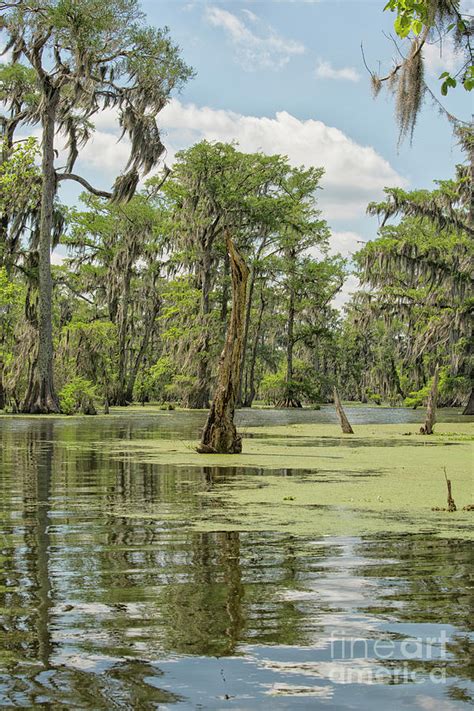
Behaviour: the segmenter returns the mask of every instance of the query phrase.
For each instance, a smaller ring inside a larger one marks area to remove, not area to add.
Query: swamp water
[[[136,709],[295,709],[467,709],[473,698],[473,571],[472,513],[431,513],[431,506],[445,506],[444,465],[452,481],[459,509],[472,497],[472,426],[455,412],[440,412],[439,434],[426,444],[415,433],[422,413],[398,409],[348,408],[357,436],[345,441],[337,434],[332,411],[241,411],[238,418],[245,437],[242,458],[200,457],[191,450],[206,414],[132,409],[100,418],[0,418],[0,706],[13,708]]]

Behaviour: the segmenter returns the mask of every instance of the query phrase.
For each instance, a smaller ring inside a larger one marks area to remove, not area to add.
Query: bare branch
[[[75,181],[79,183],[84,187],[91,193],[99,197],[103,197],[107,199],[112,199],[112,193],[110,192],[94,188],[86,179],[81,176],[71,173],[56,173],[58,182],[62,180],[71,180]]]

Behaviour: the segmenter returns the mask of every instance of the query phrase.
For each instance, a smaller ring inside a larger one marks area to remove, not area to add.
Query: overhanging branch
[[[99,197],[110,199],[112,198],[112,193],[107,191],[101,190],[95,188],[85,179],[81,176],[71,173],[58,173],[56,174],[58,182],[62,180],[71,180],[75,181],[79,183],[84,187],[91,193]]]

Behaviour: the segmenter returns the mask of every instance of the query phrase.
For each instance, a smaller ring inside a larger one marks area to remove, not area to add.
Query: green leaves
[[[415,37],[419,35],[428,21],[428,8],[427,3],[422,0],[390,0],[383,9],[398,13],[394,23],[394,27],[395,31],[400,38],[405,39],[412,33]]]
[[[410,33],[413,23],[407,15],[399,14],[394,22],[394,28],[398,36],[402,38],[406,38]]]
[[[8,307],[16,303],[19,298],[21,292],[21,288],[19,284],[10,280],[4,267],[0,267],[0,323],[3,316],[7,311]]]
[[[466,70],[463,79],[463,85],[466,90],[470,91],[474,89],[474,65],[469,65]]]
[[[443,42],[450,33],[454,33],[456,45],[461,45],[465,51],[467,59],[463,72],[463,76],[460,82],[446,70],[440,75],[441,85],[441,95],[446,96],[450,89],[456,88],[461,83],[466,91],[471,91],[474,87],[474,66],[472,62],[473,54],[470,43],[470,22],[461,15],[455,3],[434,3],[429,0],[391,0],[385,5],[384,10],[398,13],[394,23],[395,33],[402,39],[406,39],[412,36],[413,43],[418,41],[417,39],[425,30],[433,42],[439,42],[438,36],[440,29],[443,29]],[[436,36],[431,36],[437,27]],[[448,19],[453,20],[446,25]],[[412,49],[416,46],[412,43]]]
[[[443,80],[441,87],[441,92],[443,96],[447,95],[449,88],[455,88],[457,85],[457,81],[451,76],[449,72],[446,71],[441,74],[439,78]]]
[[[4,154],[4,159],[0,166],[0,215],[8,214],[12,216],[20,212],[26,213],[31,210],[36,209],[39,203],[41,192],[41,178],[39,169],[36,164],[36,160],[39,154],[39,147],[35,138],[31,137],[15,145],[9,152],[0,140],[0,154]]]
[[[67,383],[61,390],[59,394],[61,407],[61,411],[65,414],[72,415],[82,410],[86,405],[92,409],[98,397],[97,389],[91,381],[77,375],[73,380]],[[92,414],[92,412],[87,412],[87,414]]]

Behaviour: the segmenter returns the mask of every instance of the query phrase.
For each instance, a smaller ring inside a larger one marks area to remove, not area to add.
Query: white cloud
[[[441,44],[426,44],[423,48],[423,54],[426,68],[431,76],[438,78],[441,73],[445,71],[452,73],[458,70],[463,64],[463,56],[454,46],[452,40],[448,39]]]
[[[360,283],[358,279],[354,274],[350,274],[347,278],[342,288],[335,297],[332,302],[332,306],[338,309],[342,309],[343,306],[350,301],[352,294],[360,289]]]
[[[97,114],[93,119],[95,129],[90,140],[81,148],[74,172],[89,178],[95,187],[106,190],[110,189],[117,176],[122,173],[127,163],[130,153],[130,141],[125,137],[119,141],[121,133],[118,121],[117,112],[113,109],[107,109]],[[68,152],[66,148],[67,139],[63,134],[57,133],[55,141],[55,148],[57,152],[55,163],[56,169],[64,169],[67,159]],[[41,130],[38,126],[29,130],[25,128],[20,134],[23,138],[30,135],[41,141]]]
[[[330,254],[340,254],[344,257],[349,258],[363,247],[362,243],[366,241],[357,233],[352,231],[332,231],[329,243],[329,250]]]
[[[324,190],[317,194],[326,219],[350,219],[363,216],[368,202],[382,196],[383,186],[406,186],[406,181],[398,175],[388,162],[371,147],[358,144],[338,129],[327,125],[315,119],[301,120],[284,111],[278,113],[273,117],[258,117],[204,107],[198,107],[192,104],[185,105],[174,98],[159,116],[159,124],[165,131],[164,140],[169,152],[168,163],[173,152],[203,139],[227,142],[236,140],[242,150],[247,152],[260,151],[269,154],[279,153],[287,156],[293,165],[322,166],[325,170],[322,185]]]
[[[250,20],[253,22],[258,22],[258,16],[250,10],[248,9],[242,9],[242,13],[244,13],[248,18]]]
[[[65,257],[57,251],[53,251],[51,255],[51,264],[60,266],[63,264],[64,260]]]
[[[96,130],[94,138],[83,147],[80,152],[80,161],[87,164],[91,168],[104,172],[108,178],[112,177],[114,180],[118,173],[122,172],[128,160],[130,149],[130,144],[127,139],[123,139],[118,143],[118,135],[106,131]]]
[[[206,17],[209,23],[216,27],[221,28],[227,33],[237,50],[236,58],[245,70],[251,71],[257,68],[278,69],[286,65],[293,56],[302,54],[306,51],[304,45],[294,40],[284,38],[278,34],[270,27],[265,28],[265,35],[258,35],[252,30],[240,19],[236,15],[216,6],[211,6],[206,9]],[[247,10],[245,14],[255,26],[259,18],[252,12]]]
[[[316,77],[322,79],[341,80],[346,81],[357,82],[361,79],[360,75],[356,69],[352,67],[335,68],[329,61],[319,60],[318,64],[315,71]]]
[[[358,144],[340,130],[315,119],[300,120],[284,110],[271,117],[260,117],[182,103],[174,98],[159,115],[158,120],[166,150],[163,160],[172,165],[176,151],[188,147],[201,140],[229,142],[236,141],[242,151],[287,155],[292,166],[323,167],[325,171],[322,181],[323,190],[318,192],[318,199],[324,217],[330,221],[351,220],[364,217],[368,202],[381,198],[385,186],[406,186],[407,183],[373,147]],[[117,141],[120,134],[115,111],[111,109],[94,116],[96,130],[92,139],[81,151],[76,171],[89,178],[96,187],[109,189],[116,177],[124,168],[129,154],[130,144],[127,138]],[[340,231],[333,234],[332,251],[347,255],[361,246],[357,244],[358,235],[351,231]],[[61,150],[56,165],[65,165],[65,156],[61,144],[65,142],[58,137],[56,146]],[[39,128],[31,132],[39,136]]]

